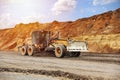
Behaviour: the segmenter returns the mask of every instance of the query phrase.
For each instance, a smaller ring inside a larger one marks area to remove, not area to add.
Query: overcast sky
[[[62,21],[73,21],[78,19],[81,18],[92,16],[96,14],[99,14],[107,11],[114,10],[118,8],[120,8],[120,0],[0,0],[0,29],[13,27],[16,25],[14,24],[22,23],[39,22],[43,23],[47,22],[51,22],[55,20]]]

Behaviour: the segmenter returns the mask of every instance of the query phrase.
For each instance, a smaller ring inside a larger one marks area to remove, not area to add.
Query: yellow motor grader
[[[59,32],[58,32],[55,34],[51,33],[53,32],[47,31],[33,31],[31,37],[31,39],[27,39],[25,43],[23,43],[23,45],[19,47],[19,48],[21,55],[27,55],[32,56],[33,54],[40,53],[43,51],[54,51],[55,56],[59,58],[61,58],[65,56],[67,54],[68,54],[74,57],[78,57],[79,56],[81,52],[86,52],[87,50],[87,43],[85,42],[72,40],[71,38],[65,39],[67,40],[63,39],[60,39],[59,36]]]

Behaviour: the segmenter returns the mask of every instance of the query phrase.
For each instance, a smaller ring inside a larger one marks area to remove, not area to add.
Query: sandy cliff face
[[[55,31],[59,31],[61,33],[61,37],[65,38],[69,36],[71,36],[76,39],[88,42],[89,47],[89,51],[92,52],[108,53],[111,52],[120,52],[120,17],[120,8],[114,11],[110,11],[102,14],[92,16],[92,17],[87,18],[79,19],[75,21],[62,22],[54,21],[51,23],[42,24],[37,22],[36,23],[22,24],[17,24],[14,28],[8,29],[0,30],[0,49],[3,50],[16,50],[18,46],[22,44],[25,40],[26,38],[30,37],[32,31],[39,30],[49,30],[55,32]],[[114,48],[113,46],[114,44]]]

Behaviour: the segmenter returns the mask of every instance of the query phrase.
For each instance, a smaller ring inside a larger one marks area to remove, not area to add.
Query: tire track
[[[75,80],[91,80],[91,78],[89,77],[82,76],[71,73],[67,72],[59,71],[61,70],[56,71],[52,71],[42,70],[38,70],[32,69],[34,70],[29,69],[25,69],[13,68],[4,68],[0,67],[0,72],[12,72],[21,73],[32,74],[43,75],[55,77],[63,77]]]

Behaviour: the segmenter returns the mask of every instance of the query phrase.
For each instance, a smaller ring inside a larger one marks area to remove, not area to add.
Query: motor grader
[[[53,34],[53,32],[47,31],[33,31],[31,35],[31,38],[27,39],[23,44],[23,45],[19,47],[20,53],[23,55],[27,55],[31,56],[37,53],[39,53],[43,54],[40,52],[45,51],[53,51],[56,57],[61,58],[65,56],[67,54],[74,57],[78,57],[79,56],[81,52],[86,52],[87,50],[87,44],[86,42],[76,41],[72,39],[69,37],[66,39],[60,39],[59,37],[60,35],[58,31],[56,34]]]

